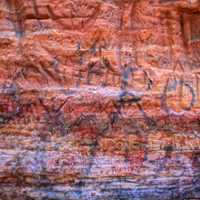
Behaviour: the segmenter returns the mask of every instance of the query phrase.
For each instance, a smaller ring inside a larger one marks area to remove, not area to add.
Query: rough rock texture
[[[195,0],[10,0],[0,0],[0,168],[0,200],[40,200],[44,199],[57,200],[173,200],[200,199],[200,98],[199,94],[200,74],[200,1]]]

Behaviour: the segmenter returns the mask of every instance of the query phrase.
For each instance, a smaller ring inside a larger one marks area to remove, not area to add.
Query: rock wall
[[[200,98],[199,94],[200,74],[200,0],[60,0],[0,0],[0,168],[0,200],[7,200],[13,199],[20,200],[109,200],[171,200],[200,199]]]

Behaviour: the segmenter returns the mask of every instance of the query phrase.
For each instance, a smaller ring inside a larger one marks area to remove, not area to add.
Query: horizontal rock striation
[[[153,200],[189,200],[200,199],[200,71],[200,4],[199,0],[46,0],[0,0],[0,168],[0,200],[47,200]]]

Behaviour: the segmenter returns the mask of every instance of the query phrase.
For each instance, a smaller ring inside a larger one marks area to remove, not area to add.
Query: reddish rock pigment
[[[0,7],[0,194],[0,200],[130,200],[169,200],[200,199],[200,69],[200,0],[57,0],[0,0]]]

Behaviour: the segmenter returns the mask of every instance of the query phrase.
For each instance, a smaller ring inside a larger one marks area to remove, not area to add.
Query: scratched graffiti
[[[199,76],[199,4],[195,1],[148,1],[76,0],[54,0],[4,1],[0,2],[0,49],[0,175],[0,199],[5,200],[46,199],[59,200],[72,199],[95,200],[120,199],[141,200],[145,199],[158,200],[187,200],[199,199],[200,181],[199,173],[200,161]]]
[[[19,89],[17,85],[13,83],[6,83],[1,86],[1,103],[0,101],[1,112],[0,116],[1,120],[1,124],[7,123],[10,120],[15,117],[19,114],[21,109],[20,100]]]

